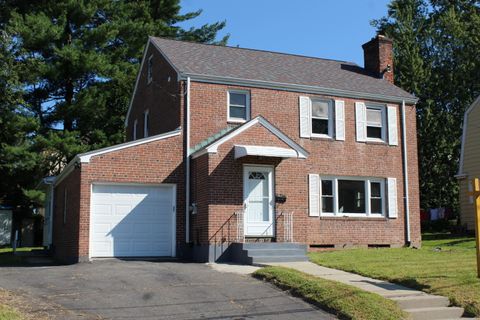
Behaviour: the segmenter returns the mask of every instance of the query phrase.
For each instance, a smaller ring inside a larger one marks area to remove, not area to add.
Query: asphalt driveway
[[[168,262],[127,261],[110,260],[68,266],[0,268],[0,287],[30,298],[32,302],[54,318],[63,319],[239,319],[334,319],[331,315],[287,294],[268,284],[247,276],[219,272],[203,264]]]

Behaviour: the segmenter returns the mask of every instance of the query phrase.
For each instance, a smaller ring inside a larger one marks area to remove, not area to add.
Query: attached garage
[[[136,185],[108,184],[93,184],[91,196],[90,243],[90,258],[101,257],[150,257],[175,256],[175,195],[176,191],[174,185]]]

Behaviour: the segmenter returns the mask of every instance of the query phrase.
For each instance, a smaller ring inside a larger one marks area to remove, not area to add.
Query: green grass
[[[269,281],[283,289],[289,290],[293,295],[298,296],[309,302],[314,304],[335,314],[341,319],[372,320],[379,319],[383,320],[396,319],[407,319],[406,315],[401,311],[395,302],[384,298],[376,294],[364,291],[349,285],[316,277],[291,269],[280,267],[267,267],[259,270],[254,273],[255,277]]]
[[[357,249],[315,253],[310,253],[310,258],[312,262],[325,266],[356,273],[373,278],[381,279],[401,284],[430,293],[447,296],[453,305],[464,307],[468,315],[480,316],[480,280],[477,275],[474,237],[454,237],[448,234],[424,234],[421,249],[402,248],[394,249]]]
[[[0,320],[20,320],[24,318],[15,310],[9,307],[4,305],[0,305]]]

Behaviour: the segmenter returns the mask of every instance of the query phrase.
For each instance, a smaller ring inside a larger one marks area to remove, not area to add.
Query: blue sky
[[[363,53],[361,45],[375,35],[375,28],[370,26],[370,20],[380,18],[386,15],[388,0],[297,0],[293,1],[281,0],[181,0],[182,13],[203,9],[203,13],[197,18],[181,24],[182,27],[200,26],[206,23],[226,20],[227,26],[219,35],[231,34],[227,45],[289,53],[348,61],[352,61],[363,66]]]

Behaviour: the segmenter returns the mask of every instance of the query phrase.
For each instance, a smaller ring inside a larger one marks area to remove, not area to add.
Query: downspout
[[[409,190],[408,185],[409,187],[408,163],[407,146],[406,123],[405,108],[406,108],[404,99],[402,102],[402,134],[403,158],[404,182],[404,204],[405,208],[406,238],[408,247],[411,243],[410,219],[409,198]]]
[[[190,77],[187,77],[187,83],[186,110],[185,119],[186,117],[185,130],[186,151],[185,156],[185,242],[188,244],[190,241],[190,217],[189,213],[190,209]]]

